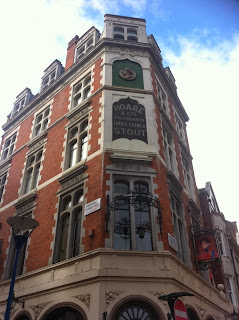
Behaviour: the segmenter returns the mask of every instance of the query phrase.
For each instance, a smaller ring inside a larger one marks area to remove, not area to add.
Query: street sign
[[[177,299],[174,304],[174,312],[175,320],[186,320],[188,319],[187,314],[186,308],[183,302],[179,299]]]

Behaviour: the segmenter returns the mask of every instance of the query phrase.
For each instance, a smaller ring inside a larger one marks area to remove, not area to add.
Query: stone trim
[[[168,170],[167,175],[168,184],[169,186],[175,194],[181,198],[180,195],[183,189],[183,186],[182,185],[173,173],[172,171]]]

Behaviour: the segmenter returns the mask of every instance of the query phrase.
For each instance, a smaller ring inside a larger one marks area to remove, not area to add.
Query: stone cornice
[[[172,171],[168,170],[167,174],[168,182],[168,183],[170,187],[175,193],[176,195],[180,196],[181,193],[183,189],[183,186],[182,185],[173,173]]]

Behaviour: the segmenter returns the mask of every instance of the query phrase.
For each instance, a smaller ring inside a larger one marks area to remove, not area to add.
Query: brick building
[[[15,215],[34,217],[40,225],[32,234],[21,254],[15,286],[15,296],[25,303],[24,308],[18,304],[12,309],[11,320],[89,319],[166,319],[169,311],[167,303],[158,299],[158,295],[190,290],[195,296],[183,298],[190,319],[224,319],[225,315],[232,312],[232,303],[215,287],[221,282],[210,283],[198,269],[191,234],[191,226],[203,226],[198,193],[195,181],[186,130],[186,123],[189,119],[178,96],[174,78],[169,68],[164,68],[159,48],[153,36],[146,34],[145,20],[106,14],[103,34],[93,27],[82,36],[75,36],[68,44],[65,67],[57,60],[47,67],[41,81],[40,92],[34,96],[28,87],[17,96],[12,112],[3,126],[4,132],[1,147],[0,178],[0,221],[1,225],[0,284],[0,320],[4,317],[14,255],[14,245],[6,219]]]

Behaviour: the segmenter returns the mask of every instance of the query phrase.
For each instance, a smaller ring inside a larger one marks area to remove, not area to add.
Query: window
[[[16,102],[15,107],[14,105],[13,116],[21,111],[24,107],[26,103],[26,97],[23,97],[20,101]]]
[[[224,243],[223,236],[222,232],[218,231],[216,234],[217,237],[218,247],[220,255],[226,255]]]
[[[172,137],[163,126],[163,137],[164,149],[166,161],[167,167],[173,172],[174,172],[175,164],[173,149],[173,144]]]
[[[11,136],[11,137],[7,139],[4,145],[3,150],[2,156],[2,160],[4,160],[10,156],[13,152],[15,144],[16,138],[16,134],[17,136],[16,132],[15,134]]]
[[[182,121],[181,121],[176,113],[175,114],[175,119],[176,125],[176,129],[178,133],[181,140],[184,141],[185,141],[185,137],[184,132],[183,125]]]
[[[228,276],[226,276],[226,278],[227,292],[230,302],[234,305],[236,305],[235,301],[235,297],[233,287],[232,277]]]
[[[82,59],[85,54],[93,49],[94,45],[94,40],[93,35],[87,42],[76,49],[76,61],[80,60],[81,59]]]
[[[9,249],[7,263],[5,270],[4,279],[9,279],[11,276],[13,271],[16,254],[16,247],[15,242],[13,234],[12,236]],[[19,255],[17,268],[16,272],[16,276],[23,274],[25,262],[27,247],[28,241],[29,240],[25,241],[20,250]],[[32,217],[32,213],[30,212],[26,213],[28,214],[24,214],[24,216],[28,217]],[[29,232],[28,230],[24,231],[23,236],[28,236]],[[20,230],[16,232],[16,235],[18,235]]]
[[[35,154],[28,157],[27,162],[25,175],[24,179],[24,183],[23,192],[24,194],[37,187],[39,180],[41,166],[42,156],[42,151],[43,150],[39,151]]]
[[[68,146],[67,159],[67,168],[69,168],[73,166],[77,163],[81,161],[86,159],[87,155],[88,139],[88,122],[89,121],[86,120],[82,121],[82,122],[70,129],[69,134]]]
[[[0,179],[0,204],[3,196],[3,194],[6,182],[7,174],[5,174],[1,176]]]
[[[137,30],[136,28],[130,28],[122,26],[114,26],[114,39],[125,40],[129,41],[136,42],[138,41]]]
[[[128,200],[127,202],[127,197],[123,197],[119,202],[117,206],[114,211],[114,249],[123,249],[152,250],[152,237],[151,226],[150,207],[147,201],[142,200],[143,198],[139,197],[139,200],[135,200],[133,207]],[[145,195],[149,194],[149,188],[147,183],[143,182],[133,181],[125,181],[119,180],[114,182],[114,196],[119,195],[130,196],[130,190],[133,190],[133,195]],[[144,234],[141,233],[142,229]]]
[[[42,86],[42,90],[43,90],[47,87],[51,85],[55,80],[57,75],[56,68],[54,70],[49,73],[47,77],[43,78]]]
[[[183,169],[184,179],[186,187],[186,189],[190,194],[191,192],[191,179],[189,163],[188,162],[182,154],[182,161]]]
[[[160,320],[161,318],[149,304],[143,301],[130,301],[121,307],[118,311],[114,319],[119,320],[156,320],[156,319]]]
[[[81,227],[82,216],[83,196],[83,190],[81,188],[77,190],[62,197],[60,207],[58,227],[57,235],[59,235],[57,240],[56,251],[56,262],[62,261],[80,254]]]
[[[77,106],[90,96],[91,92],[91,76],[89,75],[83,80],[82,80],[75,85],[73,89],[73,104],[72,106],[73,108]]]
[[[50,109],[48,106],[48,108],[44,110],[44,111],[37,115],[35,120],[34,131],[33,136],[37,136],[38,135],[46,129],[47,129],[49,120]]]
[[[185,231],[184,221],[184,217],[182,209],[182,204],[172,193],[171,196],[171,206],[172,216],[174,231],[174,237],[176,238],[178,247],[178,255],[180,259],[187,263],[186,241],[185,237],[186,229]]]
[[[161,106],[163,109],[167,114],[169,113],[168,108],[168,104],[167,97],[158,80],[157,82],[158,98],[160,102]]]

